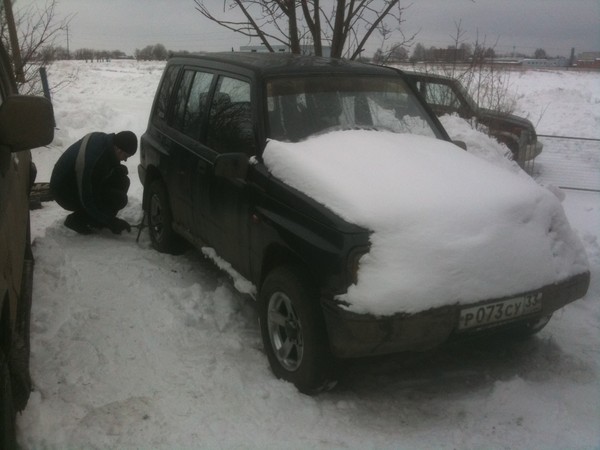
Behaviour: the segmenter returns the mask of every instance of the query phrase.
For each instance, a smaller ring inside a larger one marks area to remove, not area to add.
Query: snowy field
[[[176,258],[152,251],[146,232],[136,244],[136,232],[116,237],[108,232],[90,236],[77,235],[62,225],[66,213],[51,202],[31,214],[36,264],[32,326],[32,373],[35,389],[25,410],[18,418],[19,442],[26,449],[102,448],[119,449],[239,448],[266,449],[600,449],[600,194],[547,187],[561,197],[569,220],[585,245],[593,274],[589,295],[558,312],[540,335],[526,342],[483,341],[447,347],[435,352],[390,357],[347,363],[336,390],[313,398],[298,393],[292,385],[273,378],[264,355],[254,305],[234,289],[230,279],[194,250]],[[151,103],[164,64],[116,61],[108,63],[56,63],[49,71],[51,87],[67,77],[72,81],[53,94],[58,131],[51,147],[34,151],[39,181],[48,181],[54,163],[64,149],[90,131],[114,132],[129,128],[140,136],[145,128]],[[528,71],[511,75],[519,114],[530,117],[539,133],[597,138],[600,130],[600,73],[552,71]],[[140,222],[142,188],[137,177],[137,155],[127,162],[132,180],[130,203],[120,216],[133,223]],[[449,133],[475,145],[482,137],[447,119]],[[545,170],[553,169],[542,155],[536,163],[536,179],[543,184]],[[483,157],[514,171],[510,163],[482,153]],[[598,164],[600,148],[596,146],[590,164]],[[577,158],[576,149],[563,157]]]

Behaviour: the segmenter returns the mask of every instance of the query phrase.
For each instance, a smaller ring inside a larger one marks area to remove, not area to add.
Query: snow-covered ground
[[[136,243],[136,233],[115,236],[108,232],[90,236],[79,236],[61,225],[66,213],[51,202],[31,214],[36,264],[32,326],[32,372],[35,387],[26,410],[18,417],[19,441],[25,449],[102,448],[213,448],[500,449],[600,449],[600,193],[562,190],[564,209],[586,248],[593,275],[589,295],[558,312],[539,336],[526,342],[485,341],[453,346],[434,352],[349,362],[336,390],[314,398],[299,394],[292,385],[273,378],[262,349],[254,304],[235,290],[230,279],[194,250],[177,257],[156,253],[144,232]],[[116,61],[108,63],[56,63],[49,72],[51,86],[70,75],[74,80],[53,95],[58,130],[52,147],[35,151],[39,181],[48,181],[53,164],[63,150],[89,131],[118,131],[126,128],[142,135],[163,64]],[[549,71],[529,71],[512,75],[519,114],[528,115],[540,133],[600,137],[600,73]],[[127,162],[131,176],[130,204],[120,215],[134,224],[140,221],[142,188],[136,175],[137,156]],[[477,146],[482,137],[456,126],[462,139]],[[543,181],[544,159],[540,158],[538,179]],[[494,161],[497,153],[479,155]]]

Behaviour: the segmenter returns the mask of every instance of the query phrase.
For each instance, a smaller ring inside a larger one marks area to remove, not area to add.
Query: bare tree
[[[40,64],[46,64],[50,62],[43,59],[52,53],[42,51],[47,47],[52,47],[56,41],[62,34],[68,25],[71,17],[58,20],[56,16],[56,10],[57,0],[47,0],[43,6],[33,4],[26,8],[18,10],[14,8],[14,19],[18,33],[21,61],[24,78],[21,90],[25,94],[36,89],[34,80],[38,77],[38,71]],[[0,23],[0,37],[6,48],[11,48],[7,25],[5,18],[4,11],[2,11]],[[13,1],[14,6],[18,6],[18,1]],[[17,73],[20,68],[15,68]]]
[[[534,58],[537,59],[545,59],[547,58],[547,54],[545,50],[541,48],[539,48],[535,50],[534,54]]]
[[[389,27],[389,23],[400,24],[403,8],[398,0],[222,0],[222,14],[218,15],[214,12],[212,0],[194,0],[197,10],[206,18],[225,28],[251,38],[257,38],[269,51],[273,51],[276,44],[289,46],[291,53],[302,53],[301,42],[311,41],[313,54],[323,56],[323,43],[330,44],[332,57],[347,57],[353,60],[360,56],[373,33]]]
[[[475,42],[471,45],[466,42],[467,33],[462,26],[462,20],[455,22],[455,33],[450,36],[454,45],[449,47],[458,57],[450,59],[440,60],[430,59],[428,53],[434,53],[435,49],[426,50],[422,44],[418,43],[415,47],[411,60],[418,71],[429,72],[440,74],[457,79],[479,106],[501,113],[511,113],[515,110],[516,100],[511,88],[511,71],[500,69],[494,64],[495,50],[498,40],[491,46],[486,44],[487,36],[481,38],[477,29]]]
[[[149,45],[142,49],[136,49],[134,53],[136,59],[141,60],[164,60],[168,59],[169,52],[164,45],[159,43],[154,45]]]

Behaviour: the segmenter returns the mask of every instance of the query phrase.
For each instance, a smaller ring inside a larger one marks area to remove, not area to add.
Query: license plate
[[[459,330],[463,330],[492,325],[511,320],[537,312],[541,311],[542,307],[542,293],[534,293],[497,302],[465,308],[460,311],[459,326]]]

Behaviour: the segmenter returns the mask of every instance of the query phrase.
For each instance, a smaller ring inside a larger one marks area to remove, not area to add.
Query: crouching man
[[[66,210],[73,212],[65,218],[64,225],[80,234],[93,234],[94,229],[109,228],[114,234],[119,234],[124,230],[130,231],[131,227],[126,221],[116,217],[117,213],[127,205],[127,194],[130,184],[127,167],[120,163],[137,152],[137,137],[132,131],[122,131],[115,134],[96,132],[90,133],[69,147],[56,162],[50,179],[50,189],[57,203]]]

